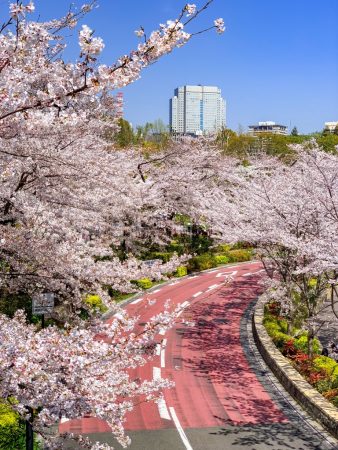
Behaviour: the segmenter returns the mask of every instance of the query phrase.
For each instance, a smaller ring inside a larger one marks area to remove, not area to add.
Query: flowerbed
[[[276,346],[302,376],[327,399],[338,407],[338,363],[331,358],[320,355],[320,344],[318,339],[314,339],[313,346],[313,355],[311,358],[307,353],[308,338],[306,332],[294,328],[288,331],[287,321],[279,316],[279,311],[278,304],[274,302],[266,305],[264,313],[264,319],[263,323],[269,335]]]

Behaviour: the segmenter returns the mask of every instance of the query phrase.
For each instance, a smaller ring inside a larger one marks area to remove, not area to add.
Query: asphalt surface
[[[185,307],[174,328],[158,337],[158,354],[151,363],[132,372],[130,376],[150,379],[159,376],[173,380],[176,388],[164,391],[165,401],[158,405],[150,403],[139,405],[127,418],[125,427],[132,440],[131,450],[222,450],[226,449],[271,450],[319,450],[338,449],[338,443],[315,425],[285,393],[265,366],[253,344],[250,328],[250,317],[255,300],[262,291],[260,280],[264,276],[259,263],[249,263],[201,274],[162,286],[142,298],[132,301],[127,307],[128,313],[140,315],[139,325],[140,329],[148,319],[162,310],[164,303],[169,297],[174,305],[180,303]],[[88,435],[94,441],[106,442],[118,449],[122,449],[112,437],[106,424],[94,418],[85,418],[80,420],[64,422],[59,430]],[[230,274],[233,278],[231,282],[225,283]],[[64,448],[76,448],[72,443]]]

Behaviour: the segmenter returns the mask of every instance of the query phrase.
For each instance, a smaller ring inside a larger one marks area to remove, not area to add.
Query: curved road
[[[336,441],[312,426],[307,417],[289,402],[284,390],[278,390],[253,347],[249,324],[252,305],[262,290],[260,282],[264,274],[259,263],[253,262],[206,272],[161,286],[141,298],[134,300],[126,306],[129,313],[140,316],[139,328],[151,317],[161,311],[166,300],[170,298],[173,304],[181,303],[184,308],[173,329],[158,337],[158,354],[151,363],[134,371],[133,376],[150,379],[161,376],[175,381],[175,388],[164,391],[165,400],[158,405],[149,403],[137,407],[127,418],[126,428],[132,440],[131,450],[222,450],[226,449],[243,450],[315,450],[338,449]],[[94,418],[83,419],[65,422],[60,425],[60,431],[88,434],[95,441],[107,442],[121,448],[111,437],[108,426],[103,422]],[[230,274],[233,279],[230,283],[225,283]]]

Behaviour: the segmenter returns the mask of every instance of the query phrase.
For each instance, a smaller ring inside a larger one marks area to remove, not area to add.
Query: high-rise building
[[[203,85],[194,86],[186,85],[175,89],[174,95],[170,100],[170,129],[172,133],[181,134],[197,135],[208,134],[216,132],[225,126],[225,102],[221,95],[221,91],[218,87],[212,86],[201,86]]]

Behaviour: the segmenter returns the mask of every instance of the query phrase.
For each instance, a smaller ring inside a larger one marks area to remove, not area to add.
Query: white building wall
[[[221,90],[213,86],[193,86],[187,85],[176,89],[175,94],[170,103],[170,124],[171,130],[178,133],[193,134],[207,134],[216,132],[225,125],[225,103],[221,95]]]

